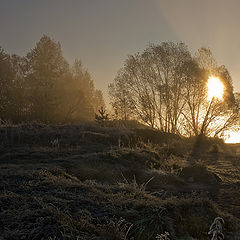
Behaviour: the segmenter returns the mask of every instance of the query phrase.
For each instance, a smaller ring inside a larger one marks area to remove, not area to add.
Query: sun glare
[[[236,131],[238,132],[228,132],[227,136],[225,140],[225,143],[240,143],[240,131]]]
[[[214,98],[221,100],[223,99],[224,86],[222,82],[221,82],[219,78],[212,76],[210,77],[209,77],[207,85],[208,89],[208,100],[210,101]]]

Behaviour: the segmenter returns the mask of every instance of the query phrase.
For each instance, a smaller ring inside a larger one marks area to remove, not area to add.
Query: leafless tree
[[[229,73],[223,65],[219,67],[210,50],[205,48],[200,48],[193,58],[185,44],[181,43],[164,42],[158,45],[151,45],[141,53],[129,56],[126,60],[124,66],[119,72],[113,83],[109,87],[110,94],[115,112],[121,112],[125,114],[125,118],[130,115],[134,117],[153,128],[157,128],[167,132],[176,133],[189,136],[206,135],[216,136],[221,134],[224,130],[233,125],[237,117],[237,107],[233,93],[232,81]],[[219,77],[225,86],[223,101],[217,101],[215,98],[208,102],[207,95],[207,79],[212,75]]]

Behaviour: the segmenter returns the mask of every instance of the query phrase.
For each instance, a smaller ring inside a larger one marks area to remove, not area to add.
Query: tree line
[[[63,56],[60,44],[44,34],[37,44],[26,56],[22,57],[5,53],[4,49],[0,47],[0,119],[3,121],[9,120],[15,123],[31,121],[38,121],[46,123],[71,123],[81,121],[85,121],[94,120],[95,114],[100,108],[105,106],[102,92],[94,87],[94,83],[88,71],[84,68],[79,60],[76,59],[72,67]]]
[[[111,100],[111,104],[114,111],[115,118],[127,120],[130,119],[138,119],[143,123],[153,128],[159,129],[162,131],[191,136],[201,135],[220,136],[223,132],[231,127],[239,121],[239,94],[233,92],[232,80],[229,72],[225,66],[219,66],[217,62],[208,48],[200,48],[195,54],[191,54],[187,47],[184,43],[162,42],[164,43],[149,45],[143,52],[128,56],[123,66],[119,71],[113,82],[109,86],[109,93]],[[210,76],[215,76],[219,78],[224,85],[224,95],[222,101],[216,99],[208,100],[207,95],[207,81]]]
[[[159,44],[152,44],[143,51],[129,56],[113,81],[109,86],[109,93],[114,114],[112,118],[124,120],[135,119],[151,127],[167,132],[190,136],[202,135],[219,136],[226,130],[239,123],[239,112],[240,94],[233,91],[232,79],[229,72],[225,66],[218,65],[209,48],[200,48],[195,54],[191,54],[187,47],[184,43],[163,42]],[[63,56],[60,43],[56,42],[45,34],[24,57],[7,54],[0,46],[0,121],[10,120],[14,123],[33,121],[38,121],[46,123],[72,123],[82,121],[93,121],[100,110],[105,113],[105,105],[102,92],[94,87],[94,83],[89,73],[82,65],[81,61],[76,59],[72,67]],[[208,100],[207,95],[207,81],[210,76],[217,76],[224,85],[224,95],[222,101],[216,99]]]

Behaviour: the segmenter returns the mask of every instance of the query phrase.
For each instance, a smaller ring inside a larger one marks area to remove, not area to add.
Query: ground
[[[210,239],[207,234],[210,226],[215,217],[222,217],[225,221],[223,231],[226,239],[240,239],[240,194],[239,190],[240,180],[240,145],[226,145],[218,140],[208,139],[199,150],[198,156],[194,156],[194,164],[190,153],[195,139],[183,139],[178,136],[148,129],[140,126],[128,128],[122,126],[114,127],[105,127],[94,124],[85,124],[70,126],[54,126],[38,124],[22,124],[24,125],[0,126],[0,239],[50,239],[155,239],[158,234],[168,232],[171,239]]]

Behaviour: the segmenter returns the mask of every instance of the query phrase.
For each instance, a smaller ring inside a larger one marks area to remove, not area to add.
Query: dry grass
[[[19,126],[4,126],[0,128],[0,180],[0,239],[98,239],[154,239],[167,231],[170,235],[170,239],[206,239],[210,224],[217,215],[225,219],[225,223],[223,231],[227,239],[236,239],[239,223],[240,212],[234,211],[234,205],[239,197],[237,188],[240,177],[236,170],[237,161],[224,161],[223,154],[219,156],[218,162],[211,162],[211,153],[206,153],[207,159],[201,159],[207,171],[211,171],[218,175],[223,181],[217,186],[202,182],[194,182],[190,183],[181,176],[181,170],[187,166],[188,147],[178,150],[176,141],[172,145],[168,142],[163,140],[158,144],[154,143],[139,136],[133,130],[117,128],[106,128],[93,125],[67,126],[21,125]],[[230,176],[220,168],[223,163],[229,166]],[[155,141],[158,135],[154,135]]]

